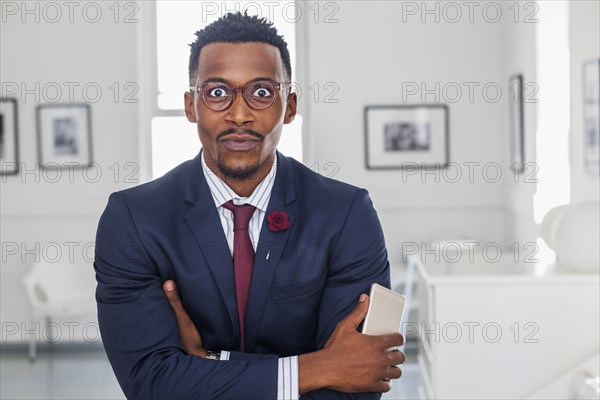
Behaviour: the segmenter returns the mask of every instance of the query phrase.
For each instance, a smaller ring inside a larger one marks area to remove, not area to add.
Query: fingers
[[[395,366],[390,366],[388,370],[388,378],[386,379],[398,379],[401,377],[402,373],[401,369]]]
[[[379,381],[375,386],[373,390],[373,391],[378,392],[385,393],[391,390],[392,386],[392,382],[390,381]]]
[[[390,361],[390,365],[394,366],[395,365],[403,364],[405,362],[406,358],[404,353],[400,351],[393,351],[389,353]]]
[[[176,286],[174,281],[172,280],[168,280],[163,283],[163,291],[167,297],[169,301],[178,301],[178,294]]]
[[[348,330],[353,330],[355,331],[358,326],[364,319],[367,313],[369,304],[369,296],[363,293],[360,297],[358,303],[353,311],[344,318],[341,322],[342,325],[349,328]]]
[[[386,375],[386,378],[378,382],[373,390],[384,393],[390,391],[393,385],[393,380],[400,378],[402,374],[400,368],[394,366],[390,366]]]
[[[163,291],[167,298],[174,312],[178,327],[180,337],[183,347],[188,354],[197,355],[204,358],[206,355],[206,351],[202,346],[202,340],[199,332],[183,306],[174,281],[168,279],[163,285]]]
[[[167,280],[163,285],[163,290],[175,314],[177,319],[179,323],[189,320],[189,316],[183,307],[181,300],[178,294],[177,288],[173,280]]]
[[[371,390],[381,392],[387,392],[391,389],[393,384],[393,380],[401,378],[402,373],[401,369],[395,366],[389,365],[385,373],[380,381],[376,382],[374,386]]]
[[[399,333],[392,333],[394,334],[379,335],[380,338],[383,339],[383,345],[386,349],[394,347],[403,345],[404,343],[404,337]]]

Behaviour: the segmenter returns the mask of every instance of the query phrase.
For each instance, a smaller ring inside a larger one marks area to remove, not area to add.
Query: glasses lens
[[[274,102],[275,94],[275,88],[273,84],[269,82],[254,82],[245,87],[244,94],[249,104],[253,107],[257,109],[263,109],[267,108]]]
[[[214,110],[220,110],[224,109],[228,107],[233,97],[233,90],[228,86],[223,83],[217,82],[211,82],[202,86],[202,95],[205,102],[208,107]]]

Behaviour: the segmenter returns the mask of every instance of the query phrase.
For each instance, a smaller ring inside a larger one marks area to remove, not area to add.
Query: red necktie
[[[223,207],[233,212],[234,216],[234,248],[233,253],[236,296],[238,309],[238,314],[240,326],[240,349],[244,352],[244,326],[246,309],[250,287],[251,277],[255,253],[250,238],[248,229],[250,220],[255,210],[254,206],[248,204],[240,205],[234,205],[232,200],[222,205]]]

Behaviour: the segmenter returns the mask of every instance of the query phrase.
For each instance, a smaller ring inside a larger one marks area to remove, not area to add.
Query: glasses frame
[[[274,103],[278,93],[285,89],[289,88],[293,85],[290,83],[285,83],[269,80],[261,80],[259,81],[253,81],[241,87],[237,86],[231,86],[223,82],[215,81],[205,82],[199,85],[189,87],[190,92],[200,94],[205,105],[210,109],[214,111],[224,111],[229,109],[236,99],[238,91],[241,91],[243,99],[249,107],[255,110],[265,110],[271,107]],[[273,95],[271,103],[267,106],[263,108],[257,108],[251,104],[246,96],[246,89],[250,86],[258,83],[269,83],[277,90]],[[217,109],[211,107],[205,97],[204,88],[209,85],[216,83],[221,83],[232,90],[233,94],[229,103],[225,108]]]

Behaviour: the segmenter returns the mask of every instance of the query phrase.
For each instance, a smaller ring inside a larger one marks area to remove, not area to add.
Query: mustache
[[[231,128],[226,130],[219,133],[215,139],[220,140],[224,137],[228,135],[235,134],[241,135],[242,134],[247,134],[257,138],[258,139],[262,142],[263,140],[264,142],[264,135],[261,134],[255,131],[250,129],[246,129],[238,130],[234,128]]]

